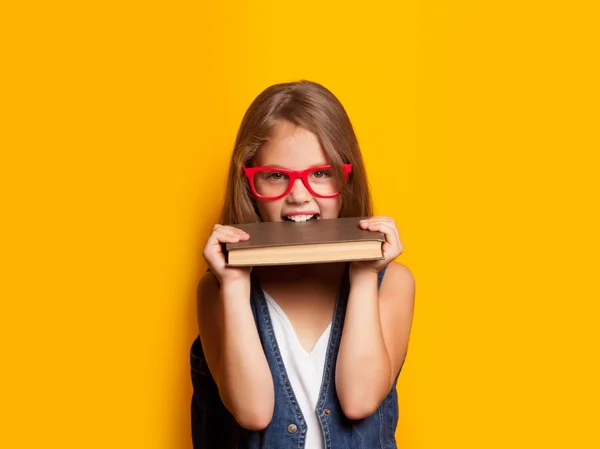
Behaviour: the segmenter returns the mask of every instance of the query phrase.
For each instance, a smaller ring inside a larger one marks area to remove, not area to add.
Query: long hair
[[[347,182],[342,183],[342,206],[339,217],[372,216],[371,198],[364,165],[356,136],[348,115],[340,102],[328,89],[317,83],[306,81],[276,84],[265,89],[250,105],[243,118],[236,139],[229,167],[225,198],[221,214],[220,223],[226,225],[257,222],[260,218],[247,178],[243,174],[243,166],[252,166],[253,158],[260,146],[268,140],[270,131],[282,120],[288,121],[313,133],[318,139],[328,160],[336,170],[336,176],[342,178],[341,164],[350,163],[353,168]]]

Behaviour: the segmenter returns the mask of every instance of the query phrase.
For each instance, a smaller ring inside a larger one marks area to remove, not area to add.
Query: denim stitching
[[[254,297],[258,299],[260,307],[262,322],[265,327],[272,353],[275,358],[280,375],[285,387],[289,399],[292,404],[296,418],[301,426],[298,444],[298,448],[303,449],[305,437],[307,431],[305,421],[301,410],[298,404],[286,371],[285,367],[274,332],[269,314],[266,300],[257,280],[253,293]]]

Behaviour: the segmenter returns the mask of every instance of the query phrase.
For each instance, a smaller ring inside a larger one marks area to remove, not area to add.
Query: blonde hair
[[[243,174],[243,167],[252,165],[254,155],[263,143],[267,141],[270,132],[280,121],[286,120],[311,132],[317,137],[329,161],[336,170],[337,176],[342,177],[341,164],[350,163],[353,168],[347,182],[343,183],[341,217],[372,216],[371,198],[364,165],[356,136],[349,118],[341,103],[331,92],[320,84],[308,81],[276,84],[265,89],[250,105],[243,118],[236,139],[229,168],[225,198],[220,220],[220,224],[231,225],[261,221],[247,178]]]

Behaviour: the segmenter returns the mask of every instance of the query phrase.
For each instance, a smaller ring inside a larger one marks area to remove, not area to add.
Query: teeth
[[[297,222],[304,222],[310,219],[314,215],[296,215],[292,216],[288,216],[287,218],[292,221]]]

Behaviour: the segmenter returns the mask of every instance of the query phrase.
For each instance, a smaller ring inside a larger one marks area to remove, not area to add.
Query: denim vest
[[[263,431],[251,431],[239,426],[221,401],[217,387],[209,371],[199,337],[193,342],[190,353],[192,385],[194,389],[191,408],[193,448],[198,449],[304,449],[307,428],[304,418],[291,387],[277,342],[263,292],[256,278],[251,276],[251,306],[262,345],[272,374],[275,394],[274,414],[269,425]],[[324,438],[326,449],[397,449],[394,436],[398,418],[398,401],[396,389],[397,376],[391,389],[374,414],[362,420],[350,420],[344,415],[336,392],[335,377],[336,362],[341,338],[349,290],[348,270],[346,268],[336,303],[328,345],[322,383],[316,409]],[[381,286],[385,268],[379,272],[378,286]]]

